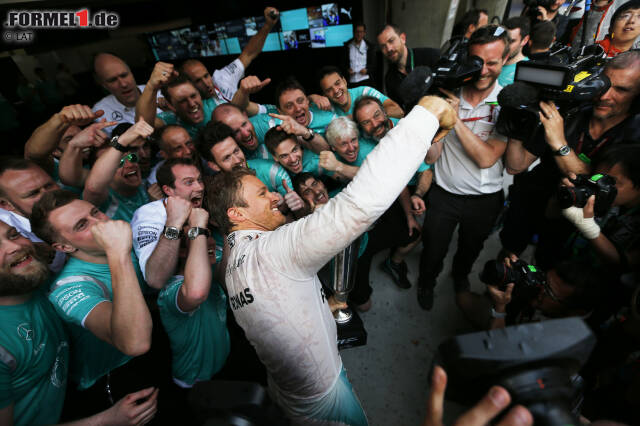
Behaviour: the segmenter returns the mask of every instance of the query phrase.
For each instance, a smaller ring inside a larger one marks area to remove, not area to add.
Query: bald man
[[[107,53],[98,53],[94,59],[94,76],[97,83],[110,93],[95,104],[92,109],[93,111],[104,110],[104,115],[100,118],[105,118],[109,121],[135,123],[135,109],[136,103],[141,93],[144,89],[144,85],[137,85],[134,77],[128,65],[121,59],[114,55]],[[110,137],[113,127],[103,129]],[[157,114],[161,112],[158,108]]]

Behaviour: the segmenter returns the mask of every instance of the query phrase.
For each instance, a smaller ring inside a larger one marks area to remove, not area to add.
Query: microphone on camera
[[[433,77],[431,68],[424,66],[418,66],[413,70],[404,78],[399,87],[399,101],[408,109],[417,103],[420,98],[426,95],[433,82]]]
[[[510,107],[516,109],[525,110],[536,113],[539,111],[539,105],[540,93],[539,89],[529,84],[521,82],[515,82],[512,84],[508,85],[502,89],[498,95],[498,102],[501,107]]]

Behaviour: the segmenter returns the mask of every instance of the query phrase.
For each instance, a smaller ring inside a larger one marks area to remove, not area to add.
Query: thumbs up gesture
[[[291,211],[295,212],[304,208],[305,204],[301,197],[288,186],[286,179],[282,179],[283,186],[287,192],[284,198],[286,204]]]

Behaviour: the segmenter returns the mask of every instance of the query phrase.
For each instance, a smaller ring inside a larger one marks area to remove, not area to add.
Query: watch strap
[[[502,319],[506,318],[507,314],[504,312],[497,312],[493,306],[491,309],[491,317],[497,319]]]
[[[119,151],[125,153],[129,151],[129,148],[122,145],[118,142],[119,136],[115,136],[110,139],[109,144],[110,146]]]
[[[568,145],[564,145],[554,152],[555,155],[560,156],[564,156],[568,155],[571,151],[571,149]]]

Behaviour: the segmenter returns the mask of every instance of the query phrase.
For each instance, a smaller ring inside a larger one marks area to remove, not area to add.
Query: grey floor
[[[361,316],[368,334],[367,345],[341,351],[342,359],[350,379],[372,426],[408,426],[421,425],[426,411],[425,405],[429,387],[428,374],[434,354],[440,342],[453,335],[476,331],[465,318],[455,304],[452,280],[450,276],[452,258],[457,246],[457,232],[452,239],[436,289],[434,307],[428,312],[421,309],[416,300],[416,286],[419,258],[422,248],[421,244],[415,248],[406,259],[409,269],[409,278],[413,285],[411,289],[402,290],[395,286],[390,277],[379,269],[379,265],[388,253],[384,252],[375,257],[371,271],[373,308]],[[496,256],[500,248],[498,233],[489,236],[469,278],[474,292],[483,293],[485,288],[478,278],[479,273],[486,261]],[[446,402],[445,407],[444,424],[451,424],[464,407]]]

